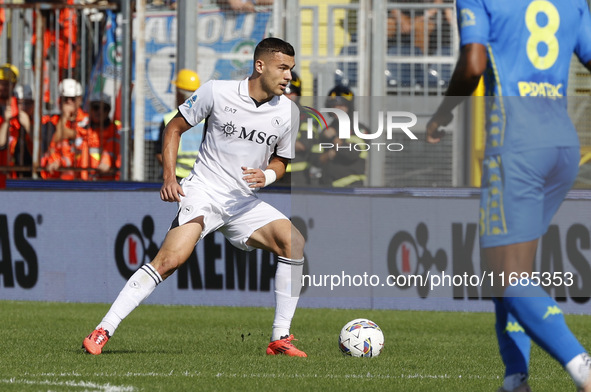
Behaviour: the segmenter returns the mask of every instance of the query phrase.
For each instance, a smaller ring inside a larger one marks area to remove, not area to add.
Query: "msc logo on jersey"
[[[235,125],[230,121],[222,126],[222,131],[226,137],[232,136],[237,130]]]
[[[223,125],[221,130],[226,137],[230,137],[237,133],[238,133],[238,138],[242,139],[259,144],[265,144],[271,146],[278,140],[278,136],[274,134],[269,134],[266,132],[254,130],[247,131],[246,127],[240,127],[241,129],[239,133],[236,125],[231,122],[228,122]]]
[[[246,128],[242,127],[241,131],[238,138],[246,140],[260,144],[265,144],[270,147],[278,138],[278,136],[273,134],[267,134],[266,132],[254,130],[247,132]]]

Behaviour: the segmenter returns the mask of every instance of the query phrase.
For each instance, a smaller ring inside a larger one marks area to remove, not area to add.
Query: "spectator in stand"
[[[19,116],[24,114],[28,118],[21,121],[22,127],[19,135],[19,139],[15,147],[13,158],[15,165],[20,166],[30,166],[31,170],[15,172],[17,178],[28,178],[32,177],[32,150],[33,148],[31,134],[33,128],[34,118],[34,101],[32,89],[29,85],[17,85],[14,89],[14,95],[16,98],[19,111]]]
[[[319,144],[313,148],[313,162],[322,169],[321,185],[336,187],[363,187],[366,178],[365,170],[367,151],[359,151],[353,147],[358,143],[364,143],[363,139],[359,138],[351,129],[350,136],[346,139],[339,138],[338,129],[338,120],[336,117],[319,136]],[[338,109],[352,116],[354,109],[354,93],[349,87],[342,85],[337,85],[329,92],[325,107]],[[359,123],[360,132],[367,133],[367,127]],[[333,145],[329,149],[327,145]]]
[[[300,128],[298,131],[298,135],[295,146],[295,156],[286,167],[286,174],[275,183],[279,186],[306,186],[310,185],[310,167],[309,156],[312,148],[316,141],[316,127],[315,130],[314,138],[308,138],[307,131],[307,116],[305,111],[301,110],[300,99],[302,92],[302,82],[297,73],[292,71],[292,79],[289,84],[285,89],[284,95],[297,104],[300,109]]]
[[[63,79],[58,88],[60,96],[59,101],[60,113],[43,119],[42,143],[47,149],[41,160],[41,166],[45,169],[41,174],[43,178],[49,178],[71,180],[81,177],[67,168],[74,169],[77,152],[77,138],[79,147],[82,141],[87,137],[88,115],[80,107],[80,98],[83,94],[81,85],[75,79]]]
[[[31,165],[32,140],[30,137],[31,123],[27,115],[19,110],[17,99],[13,94],[14,88],[18,80],[19,72],[15,65],[7,64],[0,66],[0,142],[0,148],[4,145],[8,149],[3,153],[4,157],[0,158],[0,165],[21,166]],[[13,171],[9,173],[9,178],[17,178],[31,175],[30,172]]]
[[[162,145],[165,127],[178,113],[178,107],[184,103],[200,86],[200,78],[196,72],[188,69],[181,69],[177,74],[175,80],[171,82],[175,87],[175,101],[176,105],[175,109],[165,115],[161,124],[159,139],[155,146],[155,156],[162,167]],[[199,152],[203,137],[204,120],[183,134],[179,143],[175,172],[178,181],[189,175]]]
[[[34,116],[34,97],[32,89],[30,85],[24,85],[18,84],[14,89],[14,94],[17,99],[18,106],[19,112],[23,112],[27,114],[29,118],[31,124],[33,124]]]
[[[21,150],[21,148],[26,150],[30,145],[31,139],[28,137],[30,128],[30,124],[25,114],[19,112],[16,98],[12,95],[12,91],[18,79],[18,70],[13,64],[5,64],[0,67],[0,166],[14,166],[15,162],[15,152]],[[0,170],[0,188],[4,187],[6,183],[7,171]],[[10,177],[16,177],[16,172],[10,172]],[[27,146],[27,139],[29,143]]]
[[[85,138],[80,138],[77,143],[79,152],[76,161],[76,166],[85,169],[91,168],[97,170],[91,171],[81,171],[79,176],[83,179],[102,180],[118,180],[121,163],[120,148],[120,127],[113,122],[110,117],[111,105],[111,97],[104,93],[94,93],[90,96],[89,103],[89,124]]]
[[[397,4],[409,4],[404,8],[394,8],[390,10],[387,25],[388,49],[388,55],[401,56],[451,56],[452,50],[452,25],[454,25],[453,4],[445,8],[417,8],[421,3],[429,5],[435,4],[452,3],[453,0],[398,0]],[[412,87],[445,85],[451,77],[451,67],[447,64],[416,64],[391,62],[386,65],[391,78],[388,82],[390,86]]]
[[[450,45],[449,39],[446,39],[445,32],[449,38],[450,27],[454,22],[452,8],[446,8],[443,12],[442,25],[438,27],[436,17],[439,12],[437,8],[417,9],[412,10],[411,3],[432,3],[436,4],[449,3],[451,0],[400,0],[396,3],[409,3],[409,9],[391,9],[388,21],[388,38],[392,44],[399,44],[409,45],[413,42],[415,47],[426,53],[432,53],[436,48],[437,34],[442,35],[442,45]],[[398,39],[398,34],[400,34],[400,42]],[[443,31],[437,32],[438,28]]]
[[[255,12],[255,5],[265,6],[269,6],[273,4],[273,0],[218,0],[218,5],[224,10],[228,7],[231,11],[238,12]]]
[[[79,60],[80,47],[78,43],[79,32],[78,19],[78,10],[66,6],[75,4],[78,0],[57,0],[53,2],[59,2],[64,7],[59,9],[45,8],[41,8],[41,15],[44,20],[43,23],[45,27],[41,36],[37,37],[36,28],[37,19],[35,18],[33,22],[33,33],[31,45],[41,45],[43,53],[43,61],[39,66],[42,68],[43,76],[42,98],[44,103],[49,104],[52,99],[51,73],[50,66],[52,64],[57,65],[59,78],[60,80],[70,74],[69,71],[77,68]]]

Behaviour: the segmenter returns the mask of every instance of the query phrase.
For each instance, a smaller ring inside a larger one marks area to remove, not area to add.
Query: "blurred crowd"
[[[41,177],[45,179],[82,180],[115,180],[119,178],[119,171],[121,162],[119,146],[119,126],[110,118],[111,106],[111,97],[104,93],[94,93],[89,96],[87,110],[83,110],[82,103],[84,92],[81,84],[74,79],[66,78],[59,83],[58,113],[51,115],[43,115],[41,121]],[[0,139],[0,146],[4,146],[0,158],[0,166],[8,166],[8,178],[32,178],[32,159],[33,153],[32,130],[35,105],[33,91],[30,85],[18,84],[19,70],[13,65],[8,63],[0,66]]]
[[[51,90],[44,63],[42,94],[36,95],[31,85],[19,82],[19,68],[9,63],[0,66],[0,172],[7,173],[8,178],[31,178],[34,153],[39,157],[38,175],[45,179],[80,180],[119,180],[121,164],[120,139],[120,123],[114,118],[116,98],[101,92],[85,91],[80,81],[71,76],[79,72],[61,72],[79,67],[78,54],[68,47],[77,33],[75,13],[80,11],[65,8],[56,24],[49,23],[43,38],[44,58],[48,58],[48,45],[60,46],[57,66],[59,70],[58,97],[48,97]],[[301,110],[302,115],[296,147],[296,158],[288,165],[286,177],[277,185],[348,187],[363,186],[365,182],[367,152],[351,147],[363,142],[352,130],[348,139],[339,139],[337,116],[326,115],[326,127],[314,122],[310,130],[307,110]],[[428,52],[440,51],[442,33],[442,26],[449,30],[452,20],[451,9],[432,9],[426,7],[415,10],[390,9],[388,17],[388,46],[397,50],[413,46],[414,50],[404,49],[413,53],[422,49]],[[325,101],[315,103],[321,106],[339,109],[350,115],[355,108],[355,70],[346,77],[337,78]],[[203,135],[203,123],[183,135],[177,165],[177,177],[181,178],[189,172],[197,155]],[[179,71],[171,82],[176,91],[175,110],[164,115],[161,134],[167,121],[176,114],[176,108],[202,84],[195,70],[184,69]],[[255,6],[270,6],[274,0],[216,0],[219,6],[232,12],[254,12]],[[34,151],[32,138],[36,107],[35,97],[41,97],[41,122],[39,151]],[[292,80],[285,95],[299,104],[303,88],[303,80],[294,71]],[[148,7],[176,10],[177,0],[149,0]],[[421,72],[408,72],[391,69],[387,73],[399,75],[397,82],[402,85],[416,83],[406,81],[406,74],[418,78]],[[427,4],[447,3],[452,0],[406,0],[402,3]],[[356,48],[356,29],[351,29],[351,45],[343,49],[348,54]],[[161,163],[160,141],[155,144],[154,159]],[[47,110],[51,98],[55,110]],[[361,132],[367,132],[367,127],[359,124]],[[64,0],[64,3],[74,4],[76,0]],[[329,145],[334,148],[322,148]]]

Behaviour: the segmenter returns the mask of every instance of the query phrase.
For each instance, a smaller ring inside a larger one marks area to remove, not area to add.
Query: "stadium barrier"
[[[481,268],[478,243],[478,189],[401,189],[318,190],[314,193],[267,191],[259,195],[288,215],[307,239],[305,285],[300,304],[304,307],[320,307],[473,311],[491,311],[490,274]],[[20,300],[111,303],[132,272],[154,257],[176,212],[176,205],[160,202],[157,191],[36,191],[8,190],[0,193],[0,300]],[[233,248],[218,232],[205,238],[185,265],[159,287],[146,302],[161,304],[240,306],[272,306],[275,261],[272,255],[259,251],[245,253]],[[544,287],[558,301],[565,312],[591,314],[588,304],[591,287],[591,208],[591,194],[586,191],[572,190],[540,244],[535,263]]]

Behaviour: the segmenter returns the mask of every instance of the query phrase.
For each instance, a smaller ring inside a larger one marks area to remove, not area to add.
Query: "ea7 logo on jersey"
[[[236,113],[237,109],[227,106],[225,106],[224,111],[227,112],[234,114]]]

